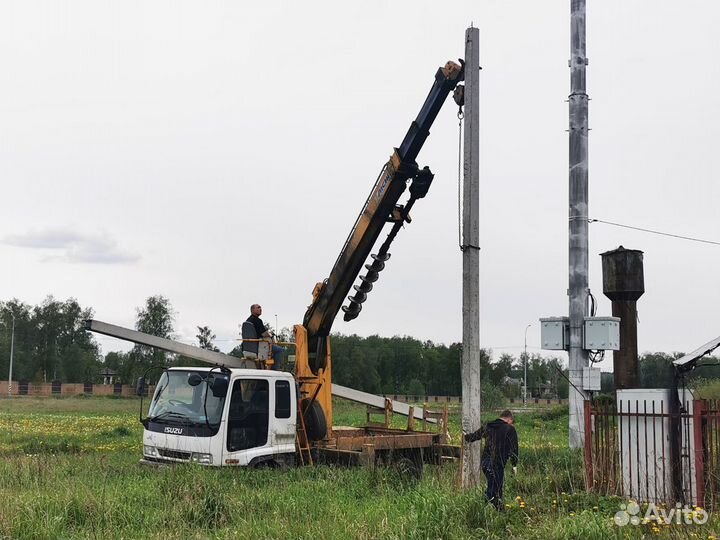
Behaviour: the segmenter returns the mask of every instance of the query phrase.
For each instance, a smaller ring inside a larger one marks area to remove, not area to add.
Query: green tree
[[[0,302],[0,323],[2,327],[0,331],[0,373],[9,374],[9,360],[11,345],[13,338],[13,316],[14,318],[13,379],[18,380],[28,378],[33,368],[31,367],[34,360],[34,343],[32,339],[34,335],[32,316],[32,308],[16,299],[6,302]]]
[[[640,385],[644,388],[666,388],[670,387],[672,376],[672,361],[682,356],[681,353],[670,354],[658,352],[654,353],[645,353],[641,355],[639,359],[640,377]]]
[[[48,296],[41,304],[31,307],[15,299],[0,304],[0,323],[7,332],[0,332],[0,369],[9,368],[9,351],[12,338],[12,320],[14,315],[15,321],[13,364],[13,378],[18,380],[23,379],[30,379],[38,382],[56,379],[66,382],[79,382],[92,380],[100,367],[98,346],[93,336],[84,330],[84,320],[93,317],[92,309],[82,308],[76,300],[71,298],[63,302]]]
[[[220,350],[212,343],[217,337],[208,326],[197,326],[198,333],[196,335],[198,342],[200,348],[209,350],[218,352]]]
[[[119,351],[113,351],[106,354],[103,363],[104,367],[108,368],[117,372],[118,376],[116,380],[125,383],[131,383],[134,376],[134,363],[132,357],[132,353]]]
[[[408,382],[406,387],[404,393],[408,395],[419,396],[426,396],[425,387],[421,381],[416,378],[413,378]]]
[[[136,330],[152,335],[169,339],[173,339],[175,313],[168,299],[161,295],[156,295],[147,298],[143,307],[137,309]],[[163,351],[136,344],[131,352],[126,371],[131,381],[142,375],[150,366],[167,366],[171,363],[168,354]]]
[[[513,373],[516,362],[514,357],[509,354],[503,354],[495,363],[491,364],[488,362],[490,370],[489,378],[493,385],[501,386],[505,377],[512,377],[514,373]]]

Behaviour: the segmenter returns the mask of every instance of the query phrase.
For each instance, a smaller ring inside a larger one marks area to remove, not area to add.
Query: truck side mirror
[[[214,377],[209,383],[212,390],[213,396],[218,398],[225,397],[227,393],[229,385],[229,379],[225,377]]]
[[[144,396],[146,392],[146,388],[145,379],[144,377],[140,377],[137,381],[136,388],[136,395],[140,396],[140,397]]]

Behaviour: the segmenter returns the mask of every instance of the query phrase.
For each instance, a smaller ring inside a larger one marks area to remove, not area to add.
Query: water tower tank
[[[643,295],[644,290],[643,251],[626,249],[621,245],[619,248],[601,254],[603,275],[603,292],[611,301],[635,301]]]

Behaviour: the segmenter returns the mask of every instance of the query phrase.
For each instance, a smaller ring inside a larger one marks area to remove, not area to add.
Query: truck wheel
[[[309,399],[302,399],[301,404],[302,410],[305,411],[304,418],[305,426],[308,440],[314,442],[324,439],[327,434],[327,425],[324,412],[319,402],[313,401],[309,408],[307,408],[310,401]]]
[[[401,457],[395,461],[394,468],[400,476],[402,481],[408,483],[414,483],[421,480],[423,473],[422,463],[418,464],[416,461],[406,457]]]
[[[257,469],[276,469],[281,468],[281,465],[273,459],[261,459],[250,463],[250,468]]]

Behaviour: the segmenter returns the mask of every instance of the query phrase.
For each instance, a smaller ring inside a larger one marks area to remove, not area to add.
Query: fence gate
[[[619,390],[615,401],[585,402],[585,460],[587,489],[607,495],[618,495],[644,502],[665,503],[673,505],[677,502],[703,506],[714,503],[715,494],[720,492],[720,413],[718,403],[692,399],[688,391],[682,392],[679,412],[670,412],[669,391],[664,389]],[[672,450],[673,444],[677,444],[677,451]]]

